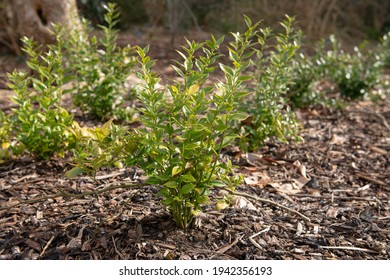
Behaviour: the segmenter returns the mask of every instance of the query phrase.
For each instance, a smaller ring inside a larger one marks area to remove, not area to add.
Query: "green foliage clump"
[[[349,53],[343,50],[340,43],[334,35],[325,40],[320,41],[319,45],[316,49],[316,53],[311,57],[304,56],[303,54],[295,60],[294,83],[291,88],[290,93],[291,101],[298,107],[302,107],[317,103],[325,105],[340,104],[339,100],[331,100],[330,96],[316,88],[316,83],[323,81],[333,83],[340,94],[340,97],[345,100],[360,98],[367,95],[379,82],[380,64],[374,54],[376,53],[365,51],[364,46],[355,47],[353,52]]]
[[[90,128],[77,126],[76,133],[78,141],[77,145],[73,151],[73,157],[76,167],[68,171],[66,175],[69,177],[74,177],[80,174],[85,173],[94,178],[98,170],[106,166],[113,166],[120,168],[124,166],[124,164],[131,166],[135,165],[139,156],[137,154],[136,156],[138,139],[136,134],[130,133],[125,127],[119,126],[114,124],[112,118],[100,127]]]
[[[241,135],[239,143],[242,150],[256,150],[264,141],[270,137],[274,137],[278,140],[285,141],[289,139],[299,140],[298,133],[299,131],[294,112],[291,111],[287,104],[287,93],[292,82],[293,72],[292,64],[296,53],[300,46],[300,32],[294,26],[295,22],[294,18],[286,16],[285,20],[280,23],[285,32],[274,34],[270,28],[261,29],[257,37],[259,41],[254,49],[257,57],[254,61],[255,72],[254,87],[253,93],[247,96],[244,102],[240,106],[241,112],[248,112],[249,116],[245,121],[241,123],[240,133]]]
[[[201,205],[208,204],[210,191],[213,187],[230,186],[234,183],[230,175],[232,166],[230,162],[220,162],[220,156],[221,150],[232,143],[237,136],[229,130],[231,122],[236,119],[241,119],[246,116],[235,112],[235,107],[240,99],[240,94],[239,90],[243,81],[242,73],[249,65],[249,61],[245,61],[243,54],[249,44],[252,36],[251,31],[246,33],[244,37],[236,35],[236,42],[231,44],[231,50],[234,67],[218,64],[225,75],[225,81],[212,86],[206,86],[207,76],[216,69],[214,65],[220,55],[218,49],[222,39],[217,40],[213,38],[204,44],[189,42],[187,47],[183,48],[184,52],[179,52],[185,61],[173,67],[183,80],[167,86],[171,100],[162,92],[154,88],[159,80],[151,69],[154,63],[146,54],[148,49],[138,49],[142,66],[142,71],[140,76],[145,82],[144,90],[140,92],[140,98],[144,105],[142,121],[146,128],[142,133],[143,137],[142,144],[146,149],[143,160],[140,164],[149,176],[148,183],[162,185],[160,193],[163,197],[163,202],[171,212],[177,225],[182,228],[188,227],[191,223],[193,218],[201,209]],[[202,53],[197,55],[198,50]],[[213,90],[218,92],[212,94]]]
[[[355,47],[352,54],[346,52],[342,50],[341,45],[335,36],[330,36],[329,40],[331,45],[331,49],[325,52],[324,43],[321,44],[322,51],[320,51],[321,57],[317,62],[320,73],[321,73],[336,83],[342,96],[353,99],[364,96],[374,85],[378,83],[378,70],[372,58],[369,54],[362,54],[363,46]]]
[[[130,98],[131,90],[126,88],[125,83],[126,79],[132,71],[135,62],[132,53],[133,49],[129,46],[122,48],[118,47],[116,43],[117,39],[117,30],[113,29],[118,22],[119,14],[114,4],[110,3],[105,7],[107,12],[104,16],[106,25],[98,25],[103,32],[103,37],[90,36],[91,28],[85,19],[81,19],[81,26],[71,31],[68,40],[67,46],[69,66],[75,76],[76,84],[73,96],[75,104],[85,111],[100,119],[108,119],[112,117],[123,119],[131,118],[131,109],[122,106],[126,98]]]
[[[388,69],[389,67],[390,69],[390,32],[389,32],[383,36],[380,42],[379,49],[379,56],[381,64],[381,66]]]
[[[5,160],[10,157],[12,153],[11,148],[12,142],[11,144],[12,138],[12,121],[10,117],[6,115],[1,111],[0,112],[0,163],[1,163]]]
[[[64,75],[64,71],[62,62],[63,58],[64,34],[64,29],[57,26],[55,31],[57,43],[47,46],[48,50],[44,53],[40,50],[36,46],[32,39],[23,38],[24,46],[23,50],[28,56],[27,66],[35,73],[29,77],[28,73],[15,71],[8,75],[10,82],[10,87],[15,93],[13,100],[18,106],[14,111],[9,120],[11,122],[12,130],[10,140],[13,136],[17,142],[12,147],[14,151],[19,150],[20,152],[26,150],[39,158],[46,159],[56,153],[60,155],[75,145],[76,139],[73,129],[73,116],[68,113],[60,104],[61,97],[64,93],[62,86],[67,79]]]
[[[118,138],[109,131],[117,131],[114,124],[106,125],[107,133],[103,138],[109,141],[105,144],[95,140],[89,143],[92,149],[83,149],[84,155],[76,151],[77,166],[68,172],[69,177],[75,176],[81,172],[100,167],[92,164],[98,161],[100,166],[114,162],[123,162],[127,165],[138,164],[148,175],[147,183],[162,186],[159,193],[163,199],[163,203],[170,211],[177,225],[186,229],[201,210],[201,206],[210,203],[209,196],[213,187],[223,187],[232,188],[240,181],[241,177],[233,175],[232,165],[228,160],[221,161],[221,150],[233,143],[238,136],[231,128],[232,123],[245,119],[248,115],[236,110],[246,93],[243,85],[249,78],[243,74],[250,65],[252,40],[256,33],[255,26],[246,18],[248,29],[244,34],[235,34],[235,40],[230,43],[229,50],[230,65],[217,62],[222,54],[219,49],[224,38],[217,39],[213,37],[205,42],[201,43],[187,41],[188,45],[178,52],[184,60],[172,66],[180,77],[163,89],[156,87],[160,79],[152,69],[155,63],[148,55],[149,48],[138,48],[139,62],[139,76],[143,82],[143,89],[139,91],[139,98],[143,105],[140,111],[143,128],[123,133]],[[225,80],[212,84],[208,83],[208,76],[218,68],[224,73]],[[114,156],[106,158],[107,154]],[[100,152],[104,147],[106,151]],[[112,135],[116,137],[106,138]],[[123,139],[116,143],[119,138]]]

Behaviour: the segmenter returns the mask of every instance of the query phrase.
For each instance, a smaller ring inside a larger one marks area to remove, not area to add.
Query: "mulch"
[[[49,161],[41,162],[27,157],[0,164],[0,259],[103,259],[107,260],[128,259],[257,259],[314,259],[319,260],[328,259],[357,260],[390,259],[390,101],[385,99],[377,102],[365,101],[352,102],[342,110],[316,108],[296,111],[303,128],[302,135],[304,141],[297,143],[281,143],[270,140],[255,153],[240,153],[231,149],[223,155],[230,158],[237,167],[237,172],[243,174],[244,182],[235,189],[244,195],[235,195],[229,208],[215,211],[215,201],[229,194],[220,190],[213,190],[211,196],[213,203],[204,207],[203,212],[194,222],[191,228],[183,230],[176,227],[170,215],[160,203],[157,186],[133,187],[144,182],[145,178],[141,171],[136,168],[100,170],[95,182],[86,176],[68,180],[63,174],[72,167],[67,159],[54,158]],[[171,54],[167,51],[158,56],[161,72],[167,72]],[[0,94],[0,106],[6,108],[11,108],[8,98],[11,92],[2,90]],[[17,204],[35,199],[35,203]],[[164,41],[158,52],[164,49]],[[85,191],[91,195],[82,196]],[[106,187],[111,190],[103,192]]]
[[[99,173],[95,182],[86,177],[66,179],[64,174],[71,166],[63,159],[40,162],[25,158],[0,165],[0,207],[12,206],[19,202],[49,196],[59,192],[75,194],[115,186],[112,190],[100,194],[73,198],[64,195],[29,204],[22,204],[0,211],[0,259],[250,259],[390,259],[390,213],[389,209],[390,175],[390,130],[388,125],[390,118],[390,101],[385,100],[375,103],[366,101],[354,102],[343,110],[315,109],[297,111],[303,127],[304,142],[286,144],[270,141],[256,153],[239,154],[228,151],[225,156],[230,157],[238,167],[237,171],[244,175],[244,183],[235,189],[247,196],[234,196],[230,207],[216,212],[214,203],[206,206],[191,228],[186,230],[177,229],[168,212],[160,205],[157,186],[131,187],[133,183],[141,183],[145,179],[141,171],[134,168],[104,170]],[[272,204],[257,201],[253,197],[271,200],[297,211],[307,217],[310,221]],[[213,201],[227,194],[222,191],[214,190],[212,194]]]

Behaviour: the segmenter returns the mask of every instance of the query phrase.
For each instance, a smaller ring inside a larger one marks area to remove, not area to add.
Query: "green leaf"
[[[189,143],[191,144],[186,144],[184,148],[184,149],[190,151],[188,150],[193,150],[200,147],[201,146],[197,143]]]
[[[215,116],[214,112],[213,112],[210,110],[208,110],[206,116],[209,123],[212,123],[215,118]]]
[[[154,185],[158,185],[162,183],[161,179],[155,178],[156,177],[150,177],[152,178],[148,178],[146,181],[147,184]]]
[[[228,208],[230,206],[227,202],[223,201],[218,201],[216,204],[216,210],[222,210]]]
[[[74,178],[81,174],[86,172],[86,170],[84,168],[80,167],[76,166],[78,167],[75,167],[65,173],[65,176],[70,179],[73,178]]]
[[[211,180],[210,183],[210,185],[218,187],[226,187],[226,184],[219,180]]]
[[[236,98],[240,99],[250,94],[249,92],[239,92],[235,94]]]
[[[252,25],[252,22],[250,18],[248,16],[244,15],[244,19],[247,26],[249,29]]]
[[[239,61],[239,57],[237,53],[237,52],[230,48],[228,48],[229,50],[229,56],[230,60],[237,62]]]
[[[215,131],[220,132],[222,132],[230,128],[230,126],[225,124],[221,122],[214,127]]]
[[[238,79],[238,81],[244,82],[249,80],[252,79],[252,76],[240,76]]]
[[[196,199],[199,204],[201,204],[205,205],[210,203],[210,198],[208,196],[204,195],[197,197],[197,199]]]
[[[221,37],[218,39],[217,39],[216,43],[217,41],[217,45],[223,44],[221,43],[223,42],[225,37],[223,36]]]
[[[39,92],[45,92],[47,90],[47,86],[42,82],[36,79],[33,80],[33,85],[34,89],[38,91]]]
[[[196,179],[190,174],[186,174],[182,176],[181,175],[182,180],[186,183],[189,183],[196,182]]]
[[[221,63],[219,63],[219,65],[222,71],[227,75],[231,77],[235,76],[234,75],[234,72],[232,68]]]
[[[199,85],[197,84],[193,84],[195,85],[191,85],[188,90],[188,92],[191,96],[192,95],[198,92],[199,90]]]
[[[174,166],[172,169],[172,177],[173,177],[177,174],[181,172],[182,170],[180,166]]]
[[[181,69],[174,65],[171,65],[171,66],[175,71],[178,75],[179,73],[179,76],[184,77],[185,75]]]
[[[245,120],[248,116],[248,114],[243,112],[239,112],[232,114],[231,118],[232,120],[236,120],[240,121]]]
[[[164,204],[167,206],[173,203],[174,199],[173,197],[168,197],[163,201],[163,205]]]
[[[180,193],[183,194],[187,194],[191,192],[194,188],[194,184],[186,184],[181,188]]]
[[[228,135],[223,138],[222,147],[225,147],[229,145],[234,142],[234,140],[238,137],[235,135]]]
[[[178,182],[176,181],[169,181],[167,182],[163,185],[169,188],[177,188],[178,186]]]
[[[210,132],[206,127],[200,126],[196,126],[188,131],[189,137],[193,139],[194,140],[201,138],[204,135],[210,133]]]

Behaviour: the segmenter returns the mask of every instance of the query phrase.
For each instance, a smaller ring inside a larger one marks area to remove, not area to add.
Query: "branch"
[[[267,204],[272,205],[287,211],[296,215],[308,222],[311,222],[310,218],[309,218],[295,210],[278,203],[273,201],[255,196],[240,192],[233,191],[227,188],[223,187],[220,188],[222,189],[230,193],[230,194],[245,197],[251,199]]]

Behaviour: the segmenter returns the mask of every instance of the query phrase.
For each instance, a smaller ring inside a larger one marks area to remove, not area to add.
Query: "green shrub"
[[[342,96],[353,99],[361,97],[367,94],[378,82],[378,74],[379,76],[378,68],[374,63],[373,58],[370,53],[363,53],[364,47],[365,46],[355,47],[352,54],[346,52],[342,50],[341,45],[338,41],[335,36],[330,36],[329,40],[331,44],[331,50],[325,52],[323,43],[322,45],[321,58],[317,62],[318,67],[323,70],[319,73],[322,73],[332,81],[336,83]]]
[[[374,52],[365,51],[364,45],[355,48],[351,54],[343,50],[340,43],[334,35],[325,40],[320,41],[319,45],[316,49],[316,53],[311,57],[304,56],[303,54],[294,61],[294,82],[290,90],[290,98],[294,105],[298,107],[310,106],[314,104],[331,105],[341,104],[342,100],[333,99],[322,89],[316,88],[316,83],[326,81],[335,85],[341,96],[344,100],[360,98],[366,95],[379,83],[380,65]]]
[[[309,106],[313,104],[321,104],[322,96],[320,92],[316,91],[315,85],[318,78],[317,68],[314,65],[313,61],[317,60],[301,53],[293,60],[293,67],[294,71],[292,83],[290,86],[288,95],[291,102],[294,107],[300,108]]]
[[[287,94],[289,87],[293,82],[293,69],[292,65],[296,51],[300,48],[300,32],[294,26],[295,23],[294,18],[286,16],[286,19],[280,24],[285,31],[275,34],[268,28],[261,29],[258,35],[258,43],[254,49],[258,57],[254,61],[255,72],[254,87],[253,93],[247,96],[245,100],[240,106],[241,112],[248,112],[249,116],[241,125],[240,133],[241,135],[239,143],[242,150],[255,150],[264,143],[264,141],[270,137],[274,137],[279,140],[284,141],[291,139],[298,140],[298,126],[295,117],[295,113],[291,111],[287,104]]]
[[[288,98],[293,107],[302,108],[319,105],[326,107],[332,107],[337,108],[342,107],[344,102],[339,98],[340,94],[337,94],[336,83],[329,78],[325,73],[325,67],[321,66],[318,66],[319,61],[323,61],[322,52],[317,52],[312,56],[308,56],[302,53],[294,59],[293,66],[293,81],[289,89]]]
[[[62,54],[64,42],[64,29],[57,26],[55,31],[57,42],[55,45],[48,45],[48,50],[44,53],[38,49],[32,39],[26,38],[23,39],[24,46],[23,50],[28,56],[27,64],[29,68],[33,70],[34,74],[30,76],[24,72],[15,71],[8,75],[10,82],[10,87],[15,93],[13,100],[18,106],[14,111],[12,118],[12,134],[20,145],[19,150],[26,150],[38,157],[43,159],[47,159],[55,153],[62,155],[67,150],[73,147],[76,141],[75,135],[72,128],[73,124],[73,116],[60,106],[60,101],[64,91],[62,87],[67,78],[64,77],[63,60]]]
[[[389,32],[383,36],[380,43],[379,48],[379,59],[380,57],[382,67],[386,68],[390,68],[390,32]]]
[[[136,155],[139,141],[136,134],[130,133],[125,127],[119,126],[114,124],[112,119],[111,119],[100,127],[92,128],[77,126],[75,130],[78,141],[77,145],[73,151],[73,160],[76,167],[67,172],[67,177],[74,177],[85,172],[94,179],[97,171],[103,167],[107,167],[114,166],[121,169],[124,165],[132,166],[136,165],[139,155]]]
[[[111,131],[119,131],[112,123],[104,125],[107,132],[102,139],[108,140],[106,144],[95,141],[90,145],[98,145],[82,156],[78,152],[78,165],[67,173],[71,178],[87,170],[94,170],[96,161],[101,165],[122,161],[127,165],[138,164],[148,175],[147,183],[161,186],[160,194],[163,199],[163,203],[169,210],[178,226],[182,228],[187,228],[204,205],[210,202],[209,195],[213,187],[226,187],[233,188],[241,178],[232,174],[232,164],[228,161],[222,161],[220,157],[222,149],[232,144],[238,136],[230,129],[233,122],[245,119],[248,115],[235,110],[245,94],[243,84],[249,78],[242,73],[249,67],[252,53],[249,49],[254,45],[251,41],[256,33],[255,26],[246,18],[248,29],[244,34],[234,34],[235,40],[230,43],[229,50],[230,65],[217,62],[221,55],[219,48],[224,38],[217,40],[213,37],[204,43],[199,43],[187,41],[188,45],[178,52],[184,60],[173,67],[180,77],[166,86],[165,90],[155,87],[160,79],[156,73],[151,70],[155,63],[147,54],[149,48],[138,48],[140,69],[138,73],[143,82],[143,89],[139,91],[139,98],[143,105],[141,109],[141,120],[143,127],[132,132],[122,133],[119,138],[111,137]],[[218,65],[226,80],[209,85],[208,80],[209,75],[214,72]],[[115,156],[104,159],[107,154]],[[123,158],[127,153],[127,159]]]
[[[90,36],[91,29],[88,23],[85,19],[81,19],[81,27],[71,30],[67,46],[69,66],[74,73],[76,80],[76,87],[73,95],[75,104],[80,107],[83,111],[91,114],[100,119],[108,119],[112,117],[123,119],[131,118],[132,111],[131,108],[123,108],[123,104],[126,98],[131,98],[131,91],[125,87],[125,82],[134,67],[134,57],[131,46],[121,48],[116,45],[117,37],[117,32],[114,28],[118,21],[119,13],[114,4],[109,3],[105,8],[107,12],[104,17],[106,25],[98,25],[103,32],[103,37]]]
[[[10,117],[6,115],[1,111],[0,112],[0,163],[9,158],[12,154],[12,121]]]

